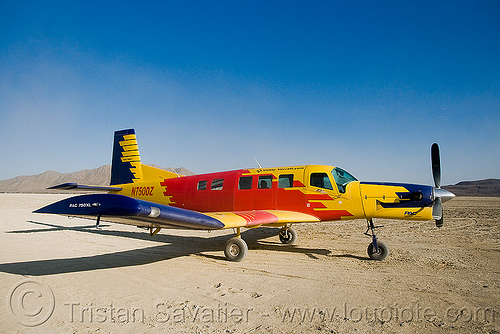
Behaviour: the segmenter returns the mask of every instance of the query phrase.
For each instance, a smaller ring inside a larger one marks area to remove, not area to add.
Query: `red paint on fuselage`
[[[243,212],[233,212],[237,215],[245,219],[247,223],[247,226],[252,226],[264,224],[275,223],[279,221],[278,217],[272,214],[265,211],[254,211],[250,213],[247,211]]]
[[[170,197],[173,206],[201,212],[240,211],[271,210],[282,210],[306,213],[317,217],[323,220],[336,219],[353,215],[345,210],[326,210],[316,211],[317,208],[327,208],[319,200],[327,201],[334,199],[326,194],[306,194],[303,182],[295,179],[291,188],[279,188],[277,178],[269,174],[248,175],[248,169],[189,176],[179,178],[165,179],[160,185],[165,188],[164,195]],[[258,179],[263,176],[268,176],[272,178],[271,188],[259,188]],[[250,189],[239,189],[239,181],[241,176],[252,177]],[[264,221],[270,217],[262,217]],[[222,188],[220,185],[222,179]]]
[[[161,183],[161,187],[165,187],[164,196],[170,196],[175,206],[202,212],[227,211],[240,211],[278,209],[286,210],[296,209],[296,204],[304,206],[304,195],[298,190],[291,190],[294,188],[280,189],[277,188],[277,182],[272,182],[271,188],[265,189],[259,189],[258,182],[258,176],[252,175],[251,189],[238,189],[239,178],[248,170],[237,170],[233,171],[188,176],[180,178],[166,179]],[[296,196],[302,197],[301,201],[289,200]],[[296,195],[285,194],[289,192]],[[222,179],[222,187],[219,185]]]

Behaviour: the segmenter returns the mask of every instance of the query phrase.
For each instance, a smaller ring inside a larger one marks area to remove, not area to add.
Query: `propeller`
[[[440,160],[440,156],[439,147],[437,143],[433,143],[431,147],[431,159],[432,171],[434,182],[434,184],[436,188],[440,188],[441,182],[441,173]]]
[[[435,220],[437,228],[443,227],[443,208],[442,203],[447,201],[455,197],[453,193],[443,189],[441,189],[441,173],[440,156],[439,147],[437,143],[433,143],[431,147],[431,159],[432,171],[434,182],[434,201],[432,215]]]

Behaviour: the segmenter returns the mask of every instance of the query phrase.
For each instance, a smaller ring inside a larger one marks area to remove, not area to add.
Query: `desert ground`
[[[104,223],[101,229],[96,229],[93,221],[30,213],[36,209],[70,195],[50,194],[0,194],[0,297],[0,332],[39,333],[148,333],[152,332],[199,333],[493,333],[500,333],[500,234],[499,230],[500,198],[457,198],[444,204],[445,226],[438,230],[432,222],[417,222],[378,220],[378,237],[390,247],[390,255],[383,261],[369,260],[365,251],[371,239],[363,235],[367,224],[362,220],[293,225],[298,233],[296,245],[281,245],[275,228],[260,228],[246,231],[241,235],[248,242],[249,252],[244,262],[229,262],[224,259],[223,246],[233,231],[205,231],[163,230],[155,236],[133,226]]]

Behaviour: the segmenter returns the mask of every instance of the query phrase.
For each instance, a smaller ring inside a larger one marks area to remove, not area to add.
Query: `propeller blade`
[[[434,203],[432,213],[433,218],[436,220],[436,226],[438,227],[442,227],[443,225],[443,211],[442,202],[440,197],[436,197],[434,201]]]
[[[441,173],[440,158],[439,147],[437,143],[433,143],[431,147],[431,157],[432,171],[434,182],[436,188],[440,188],[441,182]]]

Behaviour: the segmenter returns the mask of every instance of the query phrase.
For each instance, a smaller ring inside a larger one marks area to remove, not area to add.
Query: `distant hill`
[[[456,184],[455,185],[443,186],[443,188],[454,193],[455,195],[460,196],[480,196],[487,197],[485,196],[496,197],[500,197],[500,179],[485,179],[487,180],[469,181],[463,181]]]
[[[32,193],[55,192],[47,189],[47,187],[69,182],[92,185],[109,185],[111,173],[111,165],[108,164],[94,169],[87,169],[71,173],[61,173],[54,171],[47,171],[41,174],[25,176],[20,176],[6,180],[0,181],[0,192]],[[178,168],[162,168],[182,175],[193,175],[194,173],[183,167]],[[161,168],[157,166],[153,166],[157,168]]]

